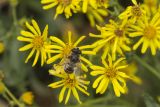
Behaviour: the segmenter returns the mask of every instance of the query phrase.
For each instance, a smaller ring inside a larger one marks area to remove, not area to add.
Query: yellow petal
[[[100,66],[93,65],[89,67],[92,69],[95,70],[105,70],[105,68]]]
[[[87,59],[81,56],[80,59],[81,60],[86,63],[90,66],[93,64]]]
[[[59,2],[56,2],[46,5],[43,6],[43,9],[46,10],[56,6],[58,3]]]
[[[31,32],[25,31],[21,31],[20,34],[26,37],[34,38],[35,37]]]
[[[44,39],[45,41],[47,39],[48,33],[48,26],[47,24],[43,32],[42,36]]]
[[[82,54],[91,55],[96,55],[96,52],[94,51],[82,51]]]
[[[61,91],[59,95],[59,102],[61,103],[63,100],[66,88],[65,86],[64,86]]]
[[[120,97],[120,92],[115,83],[112,81],[113,88],[116,96],[119,97]]]
[[[94,82],[92,86],[94,88],[96,88],[101,80],[104,78],[104,75],[102,75],[98,77]]]
[[[60,54],[58,54],[52,57],[47,60],[47,64],[53,63],[53,62],[62,57],[62,55]]]
[[[98,88],[96,90],[96,94],[101,92],[103,90],[103,86],[107,84],[105,84],[106,82],[106,78],[103,78],[99,84]]]
[[[105,84],[102,89],[100,93],[100,94],[104,94],[104,93],[107,89],[108,88],[109,80],[110,79],[106,78],[105,83]]]
[[[55,42],[64,47],[66,46],[65,43],[58,38],[53,36],[50,36],[50,39]]]
[[[25,51],[30,49],[34,47],[33,46],[32,44],[28,44],[24,46],[19,49],[19,51]]]
[[[72,91],[74,96],[80,104],[82,103],[79,98],[79,96],[77,90],[74,88],[72,88]]]
[[[32,65],[32,67],[35,66],[38,60],[40,53],[40,52],[41,51],[37,50],[36,55],[34,61]]]
[[[76,88],[80,90],[82,92],[88,96],[91,95],[89,93],[79,86],[77,84]]]
[[[82,36],[74,43],[74,47],[77,47],[78,44],[85,39],[86,36]]]
[[[67,95],[65,102],[65,104],[67,104],[71,93],[71,89],[69,87]]]
[[[29,54],[25,61],[26,64],[28,61],[33,55],[35,51],[34,47],[31,52]]]
[[[39,36],[40,36],[36,31],[33,26],[31,26],[27,21],[26,24],[27,27],[34,35]]]
[[[36,21],[32,19],[32,22],[33,26],[39,35],[41,35],[41,32],[39,27]]]
[[[19,37],[18,35],[17,40],[27,42],[32,42],[33,40],[33,39],[20,36]]]
[[[101,70],[100,71],[96,70],[97,71],[92,71],[90,74],[90,75],[95,76],[102,74],[104,74],[106,72]]]
[[[71,40],[72,34],[69,30],[68,35],[68,42],[70,46],[72,43],[72,38]]]

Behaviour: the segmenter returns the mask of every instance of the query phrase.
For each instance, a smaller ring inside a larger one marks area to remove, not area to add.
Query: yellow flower
[[[154,14],[158,11],[158,7],[159,5],[158,0],[144,0],[144,4],[143,4],[140,6],[144,9],[142,10],[146,10],[146,14],[150,16]]]
[[[86,13],[88,18],[90,22],[90,24],[93,28],[96,24],[96,20],[98,23],[103,23],[104,21],[103,17],[106,16],[108,16],[108,12],[107,9],[103,8],[101,8],[95,9],[89,6],[88,9],[87,13]]]
[[[34,96],[32,92],[28,91],[26,92],[25,92],[21,95],[20,100],[26,104],[31,105],[33,104]]]
[[[5,90],[3,84],[0,82],[0,94],[3,93]],[[0,80],[1,81],[1,80]]]
[[[159,28],[160,26],[160,22],[159,17],[160,19],[160,14],[158,11],[157,13],[153,15],[153,18],[152,16],[148,17],[149,16],[144,16],[141,20],[137,21],[137,24],[129,26],[131,27],[129,33],[130,31],[129,36],[132,37],[139,37],[139,39],[137,43],[133,46],[133,50],[136,50],[142,43],[141,53],[145,53],[148,48],[152,49],[151,50],[152,55],[155,55],[156,53],[156,51],[159,47],[160,49],[160,32],[159,34],[160,30]]]
[[[59,70],[59,69],[55,69],[55,70],[50,70],[50,74],[57,77],[61,78],[61,80],[50,84],[49,87],[53,88],[57,88],[62,87],[62,88],[59,95],[59,100],[60,104],[64,99],[64,95],[65,97],[66,95],[65,104],[67,104],[71,94],[72,93],[78,102],[81,103],[78,92],[76,91],[78,90],[83,93],[89,96],[89,93],[87,92],[87,88],[86,84],[87,85],[91,82],[84,80],[86,78],[83,76],[77,76],[74,74],[68,74],[63,71],[61,71],[65,73],[59,74],[58,74],[56,70]],[[65,93],[68,89],[67,96]],[[60,70],[64,70],[62,69],[60,69]],[[61,67],[56,67],[59,68]]]
[[[3,42],[0,42],[0,53],[3,53],[5,49]]]
[[[43,9],[47,10],[46,9],[54,8],[53,7],[57,6],[56,11],[55,18],[54,16],[55,20],[59,14],[65,13],[66,18],[70,18],[68,17],[72,16],[72,11],[75,13],[79,11],[80,11],[80,4],[79,6],[80,0],[41,0],[41,4],[45,5],[43,7]]]
[[[83,4],[82,2],[82,12],[86,13],[88,11],[89,7],[92,7],[93,9],[102,8],[103,7],[104,8],[108,8],[109,2],[109,0],[82,0]]]
[[[101,7],[108,8],[109,4],[109,0],[96,0],[97,7]]]
[[[102,57],[104,59],[106,59],[108,53],[111,53],[112,54],[112,58],[115,59],[116,57],[116,53],[120,53],[118,54],[123,55],[123,51],[129,51],[131,50],[129,46],[128,46],[130,42],[129,38],[127,36],[126,22],[124,21],[119,23],[119,22],[117,23],[112,20],[110,20],[110,23],[105,25],[105,27],[101,27],[97,26],[97,28],[100,32],[102,34],[97,35],[90,33],[91,38],[92,37],[100,38],[100,39],[92,45],[97,47],[93,50],[97,52],[98,51],[102,48],[104,48],[104,51]]]
[[[86,13],[88,9],[89,5],[90,6],[95,9],[97,9],[97,7],[96,0],[82,0],[83,4],[82,2],[82,12]]]
[[[137,70],[138,72],[137,64],[134,62],[131,63],[127,66],[129,67],[124,68],[123,71],[124,72],[131,77],[131,80],[137,84],[141,85],[142,83],[142,81],[140,77],[136,76]],[[125,61],[125,63],[126,63],[126,62]]]
[[[120,97],[121,93],[125,94],[126,80],[124,79],[131,78],[123,72],[122,69],[127,67],[127,65],[120,65],[120,62],[124,60],[126,58],[121,58],[114,62],[113,61],[110,55],[108,55],[108,62],[107,62],[104,60],[102,60],[102,62],[104,66],[99,66],[95,65],[91,66],[92,71],[93,70],[90,74],[93,76],[99,76],[94,82],[92,86],[94,87],[92,88],[96,88],[96,93],[104,94],[107,89],[108,86],[110,82],[112,83],[115,94],[118,97]]]
[[[126,10],[119,15],[120,20],[121,19],[125,19],[123,20],[131,19],[129,21],[133,23],[135,23],[137,20],[138,19],[142,17],[143,17],[143,16],[146,12],[139,6],[141,5],[138,5],[136,0],[132,0],[132,4],[133,2],[134,6],[128,6]]]
[[[27,22],[26,21],[26,26],[29,31],[22,30],[21,33],[22,36],[18,36],[17,39],[22,42],[26,42],[28,44],[26,45],[25,46],[20,48],[19,51],[26,51],[30,49],[31,49],[31,51],[26,60],[25,59],[25,63],[27,63],[29,59],[33,56],[34,53],[36,53],[34,61],[32,66],[36,66],[35,65],[37,62],[39,57],[41,57],[41,66],[43,66],[46,61],[47,57],[47,54],[45,50],[45,47],[48,46],[47,35],[48,37],[48,26],[47,24],[42,34],[40,30],[40,29],[36,21],[34,20],[32,20],[32,25],[31,25]]]
[[[48,47],[47,51],[51,53],[55,54],[55,55],[47,60],[47,64],[53,63],[54,62],[59,59],[61,59],[61,63],[60,61],[61,64],[65,63],[65,62],[68,58],[68,57],[71,53],[71,51],[72,49],[77,47],[78,48],[79,48],[82,53],[81,57],[80,55],[80,60],[82,61],[81,66],[82,66],[82,70],[87,71],[88,71],[87,64],[88,66],[92,65],[92,64],[89,60],[82,56],[83,55],[93,55],[97,54],[93,51],[85,50],[93,47],[90,45],[88,45],[78,46],[81,41],[82,43],[82,40],[84,40],[86,36],[82,36],[75,42],[72,41],[72,36],[71,32],[68,32],[68,43],[64,43],[63,41],[56,37],[52,36],[50,36],[51,42],[52,40],[52,45],[48,46],[47,49]],[[84,61],[87,65],[83,65],[85,64],[83,63]]]

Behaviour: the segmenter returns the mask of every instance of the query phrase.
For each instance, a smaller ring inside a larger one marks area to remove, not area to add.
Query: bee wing
[[[78,64],[77,62],[75,68],[74,66],[74,71],[75,75],[79,76],[82,72],[81,65],[80,61]]]

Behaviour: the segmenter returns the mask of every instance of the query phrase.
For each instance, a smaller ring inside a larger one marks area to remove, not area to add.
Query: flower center
[[[36,36],[32,42],[34,48],[38,49],[43,47],[44,43],[43,38],[41,36],[37,36],[37,38]]]
[[[117,74],[116,75],[117,70],[114,68],[108,68],[106,71],[106,76],[109,78],[114,78]]]
[[[70,55],[72,48],[73,50],[73,45],[66,44],[66,47],[64,49],[62,55],[63,53],[64,58],[66,58]]]
[[[73,79],[69,77],[66,79],[65,85],[69,87],[74,87],[76,84],[76,79],[74,77]]]
[[[70,4],[71,4],[72,0],[58,0],[58,2],[62,3],[62,5],[66,6]]]
[[[133,6],[132,8],[132,12],[134,16],[138,16],[138,17],[142,15],[142,14],[141,10],[139,6]]]
[[[150,26],[149,26],[145,28],[144,31],[144,36],[148,38],[148,39],[152,39],[155,38],[156,34],[156,29],[154,27]]]
[[[114,31],[115,35],[117,36],[122,37],[124,32],[123,31],[123,30],[118,29]]]

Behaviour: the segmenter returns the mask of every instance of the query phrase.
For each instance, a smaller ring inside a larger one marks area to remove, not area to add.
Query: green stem
[[[16,6],[12,6],[12,13],[13,21],[15,28],[18,24],[17,17],[16,9]]]
[[[24,107],[16,98],[9,90],[5,85],[5,84],[1,82],[1,83],[3,86],[5,91],[12,100],[20,107]]]
[[[158,73],[156,69],[155,69],[151,66],[148,64],[138,56],[136,55],[134,55],[134,59],[141,64],[141,65],[147,69],[158,78],[160,79],[160,73]]]

